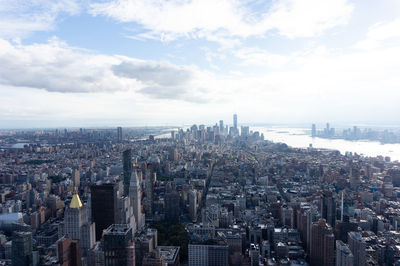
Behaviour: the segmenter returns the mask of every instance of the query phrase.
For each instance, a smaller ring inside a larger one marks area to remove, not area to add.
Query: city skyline
[[[400,3],[394,0],[372,1],[327,0],[323,1],[309,0],[300,2],[291,0],[271,1],[171,1],[165,2],[120,0],[116,1],[27,1],[17,2],[8,0],[0,2],[0,96],[2,100],[0,128],[138,126],[146,125],[191,124],[196,122],[213,123],[217,118],[229,121],[232,113],[240,113],[240,120],[249,123],[345,123],[398,124],[399,78],[396,71],[400,66],[400,35],[397,29],[400,24]]]

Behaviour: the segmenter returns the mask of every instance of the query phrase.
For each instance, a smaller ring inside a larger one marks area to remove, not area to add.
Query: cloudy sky
[[[169,125],[173,124],[214,123],[221,119],[231,123],[233,113],[238,113],[240,123],[308,123],[312,122],[394,124],[400,122],[400,0],[167,0],[0,0],[0,128],[27,127]]]

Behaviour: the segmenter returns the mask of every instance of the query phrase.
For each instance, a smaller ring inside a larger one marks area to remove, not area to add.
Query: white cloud
[[[380,46],[384,41],[397,38],[400,38],[400,17],[394,20],[389,22],[384,22],[378,23],[370,27],[367,34],[366,38],[355,45],[355,48],[364,49],[368,50],[369,49],[374,49]]]
[[[7,38],[24,37],[33,32],[40,31],[48,31],[54,29],[58,17],[63,14],[68,15],[77,15],[81,10],[82,6],[80,0],[34,0],[36,1],[28,0],[2,0],[0,3],[0,37]]]
[[[48,43],[28,45],[16,44],[0,39],[0,85],[12,86],[16,88],[20,87],[42,89],[51,92],[76,93],[83,93],[129,91],[146,95],[153,98],[172,99],[194,102],[207,102],[207,84],[203,83],[202,79],[206,80],[209,74],[203,73],[195,67],[183,66],[178,66],[165,62],[158,62],[139,60],[132,58],[120,56],[109,56],[98,54],[94,54],[88,51],[71,47],[56,38],[52,38]]]
[[[149,37],[169,41],[180,37],[195,38],[204,38],[225,43],[235,40],[228,37],[244,37],[265,35],[268,31],[276,30],[282,35],[290,38],[301,37],[310,37],[320,34],[324,31],[339,25],[343,25],[347,23],[354,7],[345,0],[286,0],[274,1],[266,12],[258,15],[256,11],[251,9],[251,1],[226,0],[193,0],[185,1],[177,0],[167,1],[145,0],[115,0],[91,4],[91,14],[95,16],[102,15],[109,17],[121,22],[133,22],[139,24],[149,31],[138,35],[144,38]],[[266,0],[263,5],[269,5]]]

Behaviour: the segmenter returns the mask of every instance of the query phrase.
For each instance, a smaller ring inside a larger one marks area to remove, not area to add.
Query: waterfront
[[[382,144],[378,142],[370,141],[351,141],[339,139],[312,138],[309,134],[310,129],[305,128],[271,127],[251,127],[251,131],[258,131],[264,134],[265,140],[269,140],[275,142],[281,142],[293,147],[306,148],[311,144],[315,148],[322,148],[339,150],[343,154],[346,152],[351,152],[364,155],[365,156],[376,156],[380,155],[384,156],[388,156],[393,160],[400,160],[400,144]]]

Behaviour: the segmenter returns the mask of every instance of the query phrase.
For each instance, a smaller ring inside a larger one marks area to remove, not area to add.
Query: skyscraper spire
[[[78,208],[82,207],[82,204],[78,194],[77,189],[78,188],[74,187],[74,191],[73,196],[71,202],[69,206],[71,208]]]

